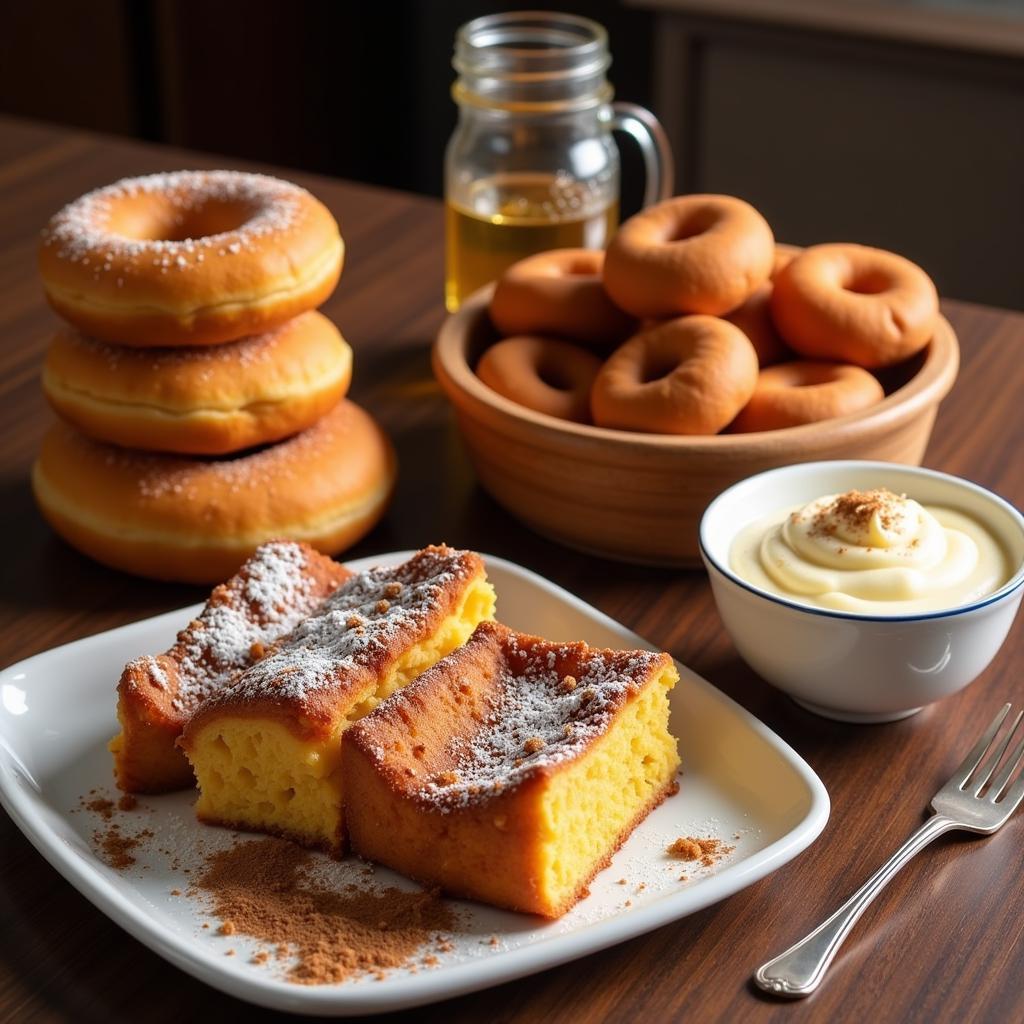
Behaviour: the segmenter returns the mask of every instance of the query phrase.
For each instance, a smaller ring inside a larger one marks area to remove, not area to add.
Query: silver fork
[[[999,772],[995,773],[1024,715],[1020,711],[1003,739],[995,744],[996,737],[1012,705],[1005,704],[949,781],[936,794],[930,803],[934,813],[836,912],[799,942],[759,968],[754,975],[755,982],[764,991],[784,997],[801,998],[817,990],[842,943],[869,904],[910,859],[933,840],[948,831],[963,830],[984,835],[992,834],[1004,824],[1024,798],[1024,772],[1018,778],[1018,771],[1024,760],[1024,738],[1017,743]]]

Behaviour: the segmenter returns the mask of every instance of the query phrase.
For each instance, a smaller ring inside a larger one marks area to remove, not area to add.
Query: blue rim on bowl
[[[975,493],[1001,507],[1017,525],[1024,537],[1024,515],[1009,502],[988,488],[947,473],[922,467],[868,460],[830,460],[822,462],[797,463],[764,471],[741,480],[722,491],[707,507],[701,518],[698,534],[699,549],[703,558],[726,578],[746,591],[777,604],[809,614],[828,618],[880,622],[903,622],[941,619],[974,611],[1002,600],[1024,585],[1024,559],[1020,562],[1010,579],[996,591],[977,600],[948,609],[909,615],[875,615],[818,608],[783,597],[749,583],[713,556],[706,541],[706,530],[713,511],[734,491],[762,478],[789,472],[796,468],[820,467],[862,469],[876,469],[881,473],[898,471],[926,477]]]

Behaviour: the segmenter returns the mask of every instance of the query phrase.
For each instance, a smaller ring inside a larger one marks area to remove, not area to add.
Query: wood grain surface
[[[822,777],[832,797],[832,817],[820,839],[793,863],[727,901],[643,937],[541,975],[403,1015],[423,1021],[832,1021],[1024,1020],[1024,814],[990,839],[944,838],[905,870],[866,914],[816,997],[798,1004],[779,1004],[753,991],[751,970],[811,928],[873,870],[920,821],[928,799],[1000,703],[1024,697],[1021,621],[991,668],[966,691],[903,722],[881,726],[843,725],[812,717],[755,677],[739,660],[719,622],[704,573],[624,567],[579,555],[543,540],[509,517],[476,487],[449,409],[429,371],[429,346],[442,318],[442,209],[434,201],[293,173],[327,203],[341,223],[350,254],[340,287],[325,307],[356,350],[353,397],[377,414],[395,441],[402,467],[395,503],[384,522],[351,553],[354,557],[442,540],[511,558],[550,577],[677,656],[739,701],[795,747]],[[45,306],[33,261],[39,230],[53,211],[82,192],[124,175],[176,168],[218,166],[217,159],[0,119],[0,535],[5,539],[0,590],[0,664],[5,665],[55,645],[201,599],[199,589],[147,583],[97,566],[61,544],[36,514],[28,484],[28,469],[50,416],[39,390],[39,367],[54,320]],[[121,931],[49,867],[5,816],[0,815],[0,1021],[260,1021],[273,1016],[216,992],[182,974]],[[963,345],[961,378],[941,409],[925,464],[968,477],[1024,506],[1024,316],[948,302],[944,308]]]

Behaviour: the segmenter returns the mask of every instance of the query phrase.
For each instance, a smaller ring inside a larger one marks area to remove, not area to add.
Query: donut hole
[[[720,217],[720,212],[708,207],[696,210],[689,215],[676,221],[671,227],[665,241],[670,243],[677,242],[682,242],[705,233],[717,223]]]
[[[843,284],[844,290],[860,295],[875,295],[883,293],[889,290],[891,286],[891,280],[887,275],[875,269],[866,269],[859,271],[855,271],[849,279]]]
[[[677,369],[680,361],[671,359],[666,353],[649,353],[641,369],[641,383],[646,384],[653,383],[668,376]]]
[[[567,392],[573,390],[574,385],[567,370],[556,360],[549,357],[541,360],[537,365],[536,369],[538,378],[546,385],[555,390]]]
[[[210,198],[187,207],[179,206],[162,196],[143,195],[121,203],[111,212],[107,226],[110,232],[136,241],[159,241],[176,242],[212,236],[236,230],[244,226],[254,214],[251,204],[233,200]]]
[[[598,279],[601,272],[595,266],[594,261],[585,257],[580,256],[564,264],[562,269],[565,276],[591,278]]]
[[[835,370],[827,365],[810,368],[805,368],[802,372],[802,376],[796,379],[790,379],[783,386],[795,388],[809,388],[833,383],[838,379]]]

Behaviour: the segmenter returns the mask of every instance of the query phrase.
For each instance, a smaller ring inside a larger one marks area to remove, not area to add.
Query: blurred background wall
[[[596,18],[609,29],[614,62],[611,74],[619,97],[649,106],[663,119],[678,154],[677,190],[731,192],[756,203],[785,242],[855,240],[895,249],[926,265],[947,296],[1024,309],[1024,3],[1017,0],[561,0],[555,7]],[[0,45],[0,112],[440,195],[442,151],[456,116],[449,96],[451,43],[457,25],[483,13],[540,5],[464,0],[385,0],[356,2],[236,0],[42,0],[4,4]],[[635,205],[639,186],[633,154],[625,155],[626,210]]]

